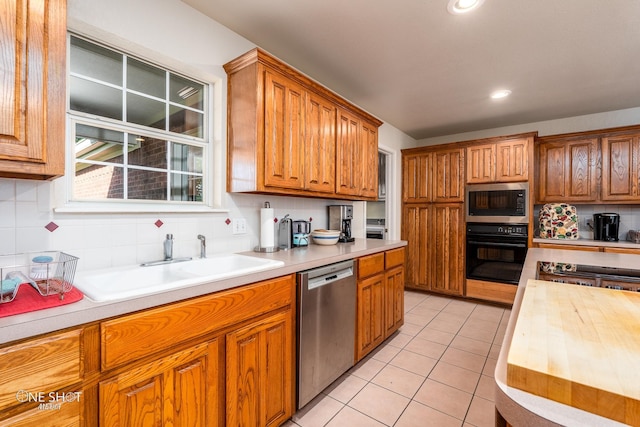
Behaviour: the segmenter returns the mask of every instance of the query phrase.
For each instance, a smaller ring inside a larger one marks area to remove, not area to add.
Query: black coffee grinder
[[[353,206],[349,205],[332,205],[328,206],[329,220],[329,229],[334,230],[340,230],[341,232],[338,242],[353,242],[355,239],[351,236],[353,213]]]

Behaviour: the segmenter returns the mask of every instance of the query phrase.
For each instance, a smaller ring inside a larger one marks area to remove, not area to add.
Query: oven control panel
[[[515,236],[522,236],[526,237],[528,233],[528,224],[496,224],[474,223],[467,223],[467,233],[477,235],[492,235]]]

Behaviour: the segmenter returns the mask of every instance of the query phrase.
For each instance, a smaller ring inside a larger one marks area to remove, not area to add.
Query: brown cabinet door
[[[538,171],[539,180],[538,201],[543,203],[550,202],[588,202],[597,200],[596,171],[597,138],[581,140],[541,142],[538,147],[539,152]]]
[[[462,202],[464,199],[463,188],[464,176],[464,149],[456,149],[454,150],[445,150],[433,152],[432,176],[433,188],[433,202]]]
[[[360,137],[361,127],[359,119],[343,110],[338,109],[338,124],[336,150],[336,193],[344,195],[358,195],[362,178],[361,163],[359,160],[362,154],[361,152]]]
[[[36,1],[0,0],[0,20],[3,24],[0,34],[2,73],[0,78],[2,90],[0,97],[0,177],[7,177],[47,179],[64,174],[65,115],[66,23],[66,0]]]
[[[389,336],[397,330],[403,324],[404,318],[404,266],[398,266],[386,271],[385,276],[385,337]]]
[[[496,143],[496,169],[495,178],[496,182],[505,182],[528,181],[528,139],[522,139],[512,140]]]
[[[430,290],[448,294],[462,295],[464,288],[464,209],[462,204],[433,204],[430,225],[432,229],[432,239],[430,243],[433,269],[431,279]]]
[[[297,189],[302,189],[305,183],[304,176],[305,152],[304,148],[305,126],[305,93],[301,86],[297,85],[279,74],[266,71],[265,77],[264,172],[264,186],[271,187]]]
[[[640,155],[640,136],[636,135],[626,136],[606,138],[602,138],[602,200],[611,201],[640,201],[639,182],[639,173],[640,163],[639,159]]]
[[[484,144],[468,147],[466,150],[466,169],[467,183],[489,183],[494,182],[496,178],[495,168],[496,144]]]
[[[308,93],[307,98],[306,123],[307,128],[306,135],[307,141],[305,155],[305,189],[326,193],[335,193],[335,185],[336,125],[336,108],[332,103],[314,94]]]
[[[430,248],[432,236],[432,230],[429,225],[431,221],[431,214],[430,205],[406,205],[403,207],[402,228],[402,239],[408,242],[406,249],[406,259],[405,282],[408,288],[428,290],[430,282],[429,278],[432,268],[432,260],[430,256]]]
[[[419,154],[403,155],[403,201],[407,203],[423,203],[431,201],[431,162],[432,158],[431,153],[423,153]]]
[[[227,426],[276,426],[281,424],[293,414],[293,369],[294,359],[292,310],[285,310],[226,335],[226,379]]]
[[[140,427],[166,425],[186,425],[217,426],[221,425],[218,400],[219,374],[220,370],[218,340],[213,340],[129,370],[99,384],[100,414],[100,426]]]
[[[360,360],[384,340],[384,310],[385,286],[385,273],[381,273],[359,281],[358,280],[357,290],[356,353],[356,361]]]
[[[377,199],[378,193],[378,148],[377,127],[363,121],[361,132],[361,146],[362,154],[359,160],[361,162],[362,180],[360,195],[367,198]]]

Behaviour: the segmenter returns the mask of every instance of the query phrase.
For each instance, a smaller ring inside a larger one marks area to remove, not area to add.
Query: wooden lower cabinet
[[[356,360],[360,360],[383,341],[385,337],[384,317],[385,281],[385,274],[382,272],[375,275],[359,281],[357,287],[357,331]]]
[[[466,285],[465,296],[485,300],[509,304],[513,304],[518,287],[517,285],[492,282],[470,279],[466,279]]]
[[[398,329],[404,323],[404,316],[405,248],[396,249],[359,258],[357,262],[358,267],[356,325],[355,362],[359,361]]]
[[[185,426],[222,426],[224,422],[219,413],[219,407],[215,403],[219,395],[219,377],[220,369],[218,340],[213,340],[131,369],[110,379],[100,382],[99,389],[100,425],[107,426],[138,427],[166,425]]]
[[[82,412],[82,383],[85,371],[82,356],[84,350],[83,329],[76,329],[65,332],[50,334],[16,344],[1,346],[0,354],[0,426],[30,426],[39,427],[50,424],[44,421],[46,415],[55,414],[60,426],[79,426]],[[80,392],[80,400],[57,399],[59,393]],[[49,410],[40,408],[41,404],[49,404],[58,408]],[[19,391],[31,393],[30,397]],[[53,398],[49,393],[55,393]]]
[[[294,353],[292,329],[292,310],[288,310],[251,324],[226,335],[226,397],[227,426],[278,426],[293,414],[293,381]]]

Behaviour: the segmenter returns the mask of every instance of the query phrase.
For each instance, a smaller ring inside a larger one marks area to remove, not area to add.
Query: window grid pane
[[[84,200],[110,199],[203,202],[206,147],[197,141],[204,141],[206,117],[204,97],[205,85],[100,45],[71,36],[70,45],[72,64],[70,68],[70,110],[111,119],[115,123],[105,126],[101,119],[79,116],[74,121],[76,148],[75,152],[76,172],[74,180],[73,198]],[[107,69],[97,70],[81,61],[98,56],[97,61]],[[155,137],[143,130],[143,127],[160,133]],[[180,142],[176,141],[176,134],[190,138]]]

